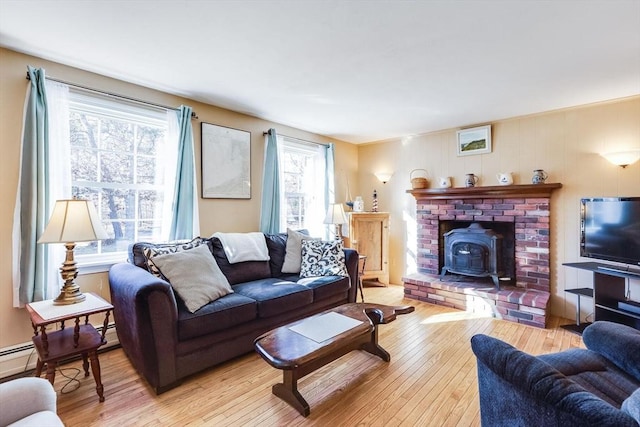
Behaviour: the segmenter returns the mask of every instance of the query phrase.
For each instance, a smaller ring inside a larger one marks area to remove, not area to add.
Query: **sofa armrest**
[[[174,293],[169,283],[156,277],[144,269],[128,263],[119,263],[112,266],[109,272],[109,278],[111,301],[114,307],[114,315],[118,338],[125,352],[135,367],[158,393],[165,387],[177,381],[176,366],[176,351],[178,342],[177,329],[177,306]]]
[[[587,348],[602,355],[621,369],[635,378],[640,382],[640,331],[625,325],[607,321],[596,321],[585,329],[583,333],[583,340]]]
[[[350,279],[350,288],[348,294],[348,302],[356,302],[358,289],[359,273],[359,256],[358,252],[354,249],[344,248],[345,259],[345,263]]]
[[[516,349],[503,341],[480,334],[471,338],[472,349],[477,358],[481,416],[482,425],[493,426],[530,425],[595,426],[637,426],[633,418],[604,401],[569,379],[544,361]]]
[[[5,426],[23,419],[33,414],[44,411],[56,414],[56,393],[52,386],[46,379],[32,377],[30,378],[20,378],[0,384],[0,400],[2,409],[0,412],[0,425]],[[63,425],[60,421],[57,425]],[[53,415],[52,414],[51,419],[53,423]]]

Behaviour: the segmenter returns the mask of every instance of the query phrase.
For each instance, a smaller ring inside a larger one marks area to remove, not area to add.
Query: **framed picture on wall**
[[[251,136],[250,132],[202,122],[202,169],[202,198],[251,199],[251,175],[250,150]]]
[[[492,151],[491,130],[491,125],[485,125],[487,126],[482,126],[465,129],[457,131],[457,156],[463,156],[489,153]]]

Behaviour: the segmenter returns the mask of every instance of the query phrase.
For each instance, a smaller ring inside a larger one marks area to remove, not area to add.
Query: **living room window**
[[[165,109],[79,90],[69,90],[69,105],[71,191],[74,197],[92,200],[101,218],[110,239],[77,246],[76,251],[77,261],[84,265],[97,263],[103,264],[122,259],[130,243],[137,241],[160,241],[166,239],[175,178],[175,155],[177,147],[168,136],[170,129],[170,116]]]
[[[281,232],[287,228],[296,229],[308,229],[313,236],[323,236],[326,228],[322,222],[325,214],[326,174],[325,168],[326,150],[325,146],[287,137],[281,137],[281,156],[282,162],[281,179],[284,194],[281,201]]]
[[[13,306],[18,307],[31,302],[44,300],[57,295],[61,276],[53,266],[59,266],[65,253],[56,245],[38,244],[57,202],[73,197],[88,199],[96,207],[108,237],[98,242],[80,243],[74,250],[81,273],[105,271],[114,263],[125,259],[129,244],[137,240],[160,241],[191,239],[199,234],[198,203],[192,127],[191,121],[195,116],[190,106],[168,107],[47,78],[44,70],[29,66],[27,77],[30,81],[25,98],[23,129],[20,145],[20,170],[11,237],[13,251],[12,264]],[[178,187],[180,197],[176,197]]]

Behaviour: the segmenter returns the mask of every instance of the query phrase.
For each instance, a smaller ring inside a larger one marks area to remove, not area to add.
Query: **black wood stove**
[[[500,289],[499,277],[504,274],[502,258],[502,252],[503,236],[495,231],[483,228],[480,223],[473,223],[465,228],[456,228],[444,234],[444,264],[441,271],[441,281],[448,272],[456,274],[478,277],[491,277],[496,288]]]

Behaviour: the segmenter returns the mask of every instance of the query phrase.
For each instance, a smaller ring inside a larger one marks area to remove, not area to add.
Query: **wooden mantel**
[[[418,199],[459,199],[482,198],[521,198],[550,197],[553,191],[562,187],[562,183],[550,183],[544,184],[510,185],[466,187],[452,188],[413,189],[406,191]]]

